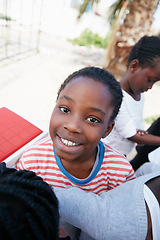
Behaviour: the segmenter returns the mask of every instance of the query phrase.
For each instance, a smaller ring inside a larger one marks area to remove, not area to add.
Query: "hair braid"
[[[16,169],[12,169],[6,168],[5,163],[0,163],[0,233],[1,237],[0,239],[29,240],[35,239],[40,240],[50,240],[58,239],[58,226],[59,222],[58,203],[57,199],[55,195],[52,190],[47,183],[43,181],[41,177],[36,176],[35,173],[24,170],[17,171]]]
[[[145,67],[147,66],[154,67],[156,63],[157,58],[159,58],[160,61],[160,37],[156,36],[144,36],[133,46],[129,55],[127,67],[128,67],[131,61],[135,59],[138,59],[139,62],[141,67]]]

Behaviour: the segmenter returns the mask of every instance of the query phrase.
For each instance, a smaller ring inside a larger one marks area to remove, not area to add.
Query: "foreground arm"
[[[83,231],[88,233],[88,234],[94,238],[99,239],[104,239],[105,233],[101,232],[101,229],[107,229],[107,223],[103,222],[106,217],[109,213],[107,213],[108,209],[105,199],[101,203],[101,197],[93,193],[87,193],[84,191],[77,188],[72,188],[68,189],[54,189],[57,196],[60,202],[60,214],[65,221],[79,228]]]
[[[160,172],[158,173],[154,173],[143,176],[129,182],[125,183],[118,187],[105,193],[100,196],[96,195],[93,193],[88,193],[76,188],[64,189],[55,189],[55,192],[59,200],[60,214],[63,219],[71,224],[72,224],[88,234],[91,238],[98,240],[110,240],[117,239],[122,240],[126,239],[131,240],[145,240],[147,235],[147,227],[148,227],[146,206],[144,199],[144,193],[143,191],[145,182],[150,179],[157,175],[160,176]]]

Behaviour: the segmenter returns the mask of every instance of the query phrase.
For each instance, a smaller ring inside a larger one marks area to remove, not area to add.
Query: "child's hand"
[[[137,129],[137,134],[141,136],[148,134],[148,132],[143,130]]]
[[[64,228],[59,227],[59,238],[64,238],[68,236],[63,229]]]

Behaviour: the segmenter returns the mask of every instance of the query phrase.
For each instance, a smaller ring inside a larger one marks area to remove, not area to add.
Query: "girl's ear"
[[[135,59],[131,61],[129,65],[129,69],[131,73],[134,73],[140,66],[138,59]]]
[[[102,138],[104,138],[109,135],[113,128],[115,124],[115,123],[116,122],[112,121],[107,128],[107,129],[103,135]]]

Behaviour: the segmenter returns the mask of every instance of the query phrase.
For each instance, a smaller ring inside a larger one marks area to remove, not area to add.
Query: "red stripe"
[[[42,166],[38,166],[37,163],[42,163],[40,164],[44,163],[44,164],[48,163],[52,165],[55,164],[53,165],[57,165],[55,161],[53,160],[55,159],[50,160],[46,160],[40,159],[36,160],[32,159],[30,160],[26,160],[25,162],[26,166],[28,164],[35,164],[39,167],[40,167]]]
[[[41,169],[46,170],[52,170],[59,171],[59,168],[54,164],[56,167],[48,166],[44,166],[38,167],[40,166],[27,167],[27,170],[33,171],[38,169],[39,170],[43,170]],[[52,174],[51,172],[50,174]]]
[[[130,172],[130,169],[126,168],[114,167],[115,166],[110,167],[108,165],[105,169],[105,167],[101,167],[100,170],[104,170],[105,171],[109,170],[116,171],[120,171],[128,173]]]
[[[54,186],[54,184],[54,183],[63,184],[66,186],[70,186],[73,187],[73,185],[69,182],[65,182],[61,180],[55,180],[53,183],[53,179],[51,179],[47,177],[43,178],[43,180],[47,182],[48,182],[49,185]],[[55,185],[55,186],[59,187],[59,185]],[[52,183],[49,183],[50,182]]]
[[[108,180],[108,177],[114,178],[115,177],[120,178],[118,177],[123,178],[125,177],[125,179],[128,175],[128,171],[125,175],[123,174],[115,173],[107,172],[105,175],[102,171],[102,173],[96,176],[95,179],[103,176],[107,178]]]
[[[50,176],[54,176],[57,178],[51,180],[54,181],[58,181],[57,177],[61,177],[62,178],[66,181],[66,179],[69,183],[70,180],[60,172],[59,173],[55,173],[51,172],[53,173],[49,172],[50,173],[46,172],[39,172],[41,171],[35,173],[42,176],[49,175]]]
[[[97,186],[93,188],[88,188],[90,189],[86,188],[83,187],[79,186],[78,185],[79,188],[86,191],[91,192],[98,193],[96,192],[101,190],[97,190],[103,186],[106,188],[104,188],[106,192],[108,190],[108,186],[104,184],[99,185],[101,186]]]
[[[113,160],[108,160],[103,162],[103,166],[104,165],[112,164],[113,166],[113,164],[124,165],[131,167],[131,164],[128,162],[126,160],[125,162],[123,158],[121,161],[112,159]]]
[[[127,180],[132,180],[136,178],[135,175],[134,171],[130,176],[127,176]]]
[[[46,154],[48,153],[40,153],[42,152],[36,153],[28,153],[23,155],[23,157],[24,159],[30,157],[43,157],[54,156],[53,151],[48,151],[48,150],[46,151],[50,153]]]
[[[112,159],[116,158],[120,158],[126,160],[126,158],[124,156],[120,155],[116,155],[115,153],[111,152],[111,154],[108,154],[104,155],[104,159],[110,158],[114,158]]]

